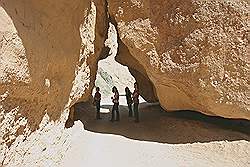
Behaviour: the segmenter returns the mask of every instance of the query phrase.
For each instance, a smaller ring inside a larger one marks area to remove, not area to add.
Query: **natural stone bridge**
[[[237,118],[250,119],[249,102],[249,44],[248,9],[249,5],[245,0],[223,1],[216,1],[188,0],[184,1],[168,0],[128,0],[124,1],[116,0],[76,0],[72,1],[66,0],[53,1],[49,0],[38,1],[30,0],[1,0],[0,5],[0,86],[2,117],[1,115],[2,144],[10,145],[19,135],[29,136],[31,132],[42,127],[41,122],[46,116],[60,126],[64,124],[68,117],[68,108],[80,101],[87,101],[92,98],[91,94],[95,80],[98,60],[105,58],[109,50],[104,44],[107,34],[109,22],[114,24],[118,32],[118,38],[119,50],[116,58],[119,63],[126,65],[139,84],[142,96],[149,102],[159,101],[161,105],[166,111],[185,110],[193,110],[209,115],[214,115],[229,118]]]

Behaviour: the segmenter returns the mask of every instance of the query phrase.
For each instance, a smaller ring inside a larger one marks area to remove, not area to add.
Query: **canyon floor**
[[[125,103],[123,101],[120,105],[121,122],[109,122],[110,117],[111,103],[104,102],[101,111],[102,120],[95,120],[95,109],[93,106],[80,103],[76,105],[75,124],[84,124],[82,132],[73,137],[73,147],[69,148],[63,163],[65,167],[70,165],[90,167],[99,166],[108,166],[141,167],[149,166],[153,167],[170,166],[201,166],[230,166],[234,167],[239,166],[250,166],[250,126],[249,121],[224,119],[219,117],[211,117],[189,111],[181,111],[168,113],[162,110],[158,104],[148,104],[144,102],[140,104],[140,123],[134,123],[133,118],[128,118],[128,111]]]

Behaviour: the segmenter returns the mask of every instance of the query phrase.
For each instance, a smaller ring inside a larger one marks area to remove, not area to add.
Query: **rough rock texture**
[[[162,106],[167,110],[196,110],[211,115],[217,115],[230,118],[241,118],[250,119],[249,80],[249,53],[248,49],[249,44],[248,33],[249,29],[248,22],[248,13],[249,5],[247,1],[241,0],[206,1],[200,0],[175,1],[153,0],[128,0],[124,1],[114,0],[108,0],[109,6],[109,10],[112,20],[116,23],[120,39],[126,46],[131,54],[121,51],[120,62],[127,60],[124,64],[128,65],[129,68],[135,69],[140,72],[146,70],[142,74],[148,77],[155,87],[156,94]],[[138,67],[134,67],[134,60],[129,58],[130,54],[138,63]],[[142,93],[146,95],[143,88]]]
[[[86,101],[90,98],[93,83],[91,83],[95,77],[97,62],[102,51],[107,34],[107,29],[108,25],[105,1],[73,1],[32,1],[22,0],[17,2],[10,0],[6,0],[0,2],[0,90],[0,160],[3,165],[7,164],[16,166],[25,165],[34,165],[43,159],[51,159],[50,166],[55,166],[64,155],[70,144],[68,136],[72,134],[72,131],[82,129],[77,127],[67,130],[64,129],[64,125],[67,119],[69,111],[69,107],[81,98]],[[35,154],[42,157],[28,157]],[[29,161],[24,163],[24,158]]]
[[[118,40],[119,46],[118,55],[116,56],[116,60],[122,64],[128,66],[129,68],[130,73],[135,77],[137,83],[139,83],[139,85],[142,97],[148,102],[157,102],[158,100],[156,95],[154,86],[148,77],[144,68],[137,59],[134,58],[130,53],[128,49],[120,39]]]
[[[96,86],[100,87],[100,91],[102,95],[103,100],[102,101],[102,102],[106,101],[104,99],[108,99],[106,100],[111,101],[110,97],[113,96],[112,89],[113,86],[116,86],[118,90],[120,95],[125,95],[125,87],[129,87],[129,88],[132,92],[135,80],[129,71],[127,67],[122,65],[115,61],[115,57],[117,54],[118,43],[117,40],[117,32],[114,25],[110,23],[109,27],[108,36],[107,40],[105,41],[105,45],[110,48],[109,56],[106,58],[98,62],[98,67],[95,84]]]
[[[13,37],[9,38],[11,43],[16,35],[19,43],[14,43],[15,48],[22,48],[20,54],[17,53],[18,60],[29,60],[23,65],[16,64],[19,72],[23,73],[23,77],[16,77],[15,71],[9,72],[5,70],[9,78],[14,78],[8,82],[3,80],[1,81],[1,93],[8,91],[9,95],[4,102],[4,108],[8,111],[15,106],[19,106],[19,113],[28,120],[33,129],[37,128],[46,112],[52,120],[58,119],[63,111],[65,105],[68,101],[68,96],[71,90],[74,77],[74,73],[79,56],[80,45],[79,28],[80,24],[84,17],[84,9],[90,6],[88,1],[83,2],[79,1],[60,3],[45,1],[42,2],[28,1],[0,1],[1,10],[5,10],[8,19],[7,24],[12,26],[14,30],[9,32]],[[2,46],[1,50],[3,50],[1,57],[9,56],[8,52],[13,52],[11,47],[6,48]],[[58,15],[58,13],[63,13],[63,15]],[[73,9],[75,12],[71,13]],[[7,29],[4,33],[8,32]]]
[[[67,117],[67,110],[63,111],[64,107],[68,102],[75,70],[79,57],[80,44],[79,27],[84,18],[84,12],[91,4],[87,1],[79,1],[59,3],[48,1],[26,1],[0,1],[1,18],[0,23],[0,57],[1,71],[0,92],[1,96],[0,103],[0,125],[1,131],[0,135],[1,151],[0,160],[3,165],[15,162],[17,166],[25,155],[31,153],[43,150],[40,146],[47,147],[56,141],[60,148],[66,139],[63,135],[68,133],[63,131],[64,125],[64,121]],[[57,150],[52,147],[46,151],[48,156],[50,151]],[[60,118],[61,115],[61,121],[56,122],[52,121]],[[58,135],[50,136],[54,133],[58,131]],[[50,141],[42,140],[49,137]],[[58,158],[62,157],[63,151],[62,154],[58,154]],[[38,130],[31,134],[36,128]],[[61,140],[58,140],[59,136]]]
[[[69,109],[77,100],[86,101],[90,98],[96,73],[98,60],[106,57],[109,51],[103,44],[107,36],[108,22],[106,1],[102,0],[76,0],[72,1],[64,0],[53,1],[45,0],[41,1],[29,0],[0,0],[0,7],[0,160],[2,165],[18,166],[23,165],[58,166],[70,144],[69,136],[83,127],[78,126],[68,129],[64,129],[64,125],[68,116]],[[123,64],[127,65],[138,82],[144,97],[149,101],[159,101],[164,108],[168,110],[191,109],[211,115],[218,115],[231,118],[243,118],[250,119],[249,104],[249,50],[248,1],[240,0],[218,0],[214,1],[192,0],[183,1],[145,0],[108,0],[109,6],[109,13],[118,30],[120,47],[117,59]]]
[[[105,41],[108,37],[108,30],[109,24],[108,17],[107,2],[104,0],[95,0],[93,1],[92,2],[92,14],[90,10],[90,12],[88,17],[89,18],[85,20],[85,25],[90,25],[81,30],[81,37],[83,40],[83,44],[82,50],[79,62],[83,61],[81,58],[85,57],[86,64],[89,66],[89,75],[88,88],[84,87],[83,89],[79,91],[79,98],[78,96],[79,101],[86,101],[90,99],[91,98],[92,90],[95,84],[97,69],[98,60],[106,58],[109,54],[109,48],[104,45]],[[80,73],[79,77],[81,77],[82,83],[77,84],[77,89],[83,85],[85,84],[81,84],[86,82],[86,78],[82,78],[82,74]],[[86,70],[86,66],[82,66],[81,68],[83,72],[84,71]],[[91,36],[90,41],[89,39],[89,35]],[[93,7],[94,9],[96,11],[93,11]]]

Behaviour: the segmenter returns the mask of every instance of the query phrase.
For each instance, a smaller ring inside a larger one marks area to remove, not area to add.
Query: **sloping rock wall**
[[[136,59],[131,55],[126,45],[119,39],[118,41],[119,45],[118,53],[116,57],[116,60],[120,63],[129,67],[129,70],[136,80],[137,83],[139,83],[140,93],[141,91],[141,96],[148,102],[156,102],[158,101],[153,83],[152,83],[148,77],[144,66]]]
[[[79,35],[79,26],[84,17],[84,9],[90,6],[88,1],[83,2],[79,1],[59,3],[48,1],[22,1],[1,1],[1,10],[4,10],[9,20],[8,24],[12,25],[13,29],[12,36],[17,36],[19,43],[14,43],[15,48],[21,47],[21,54],[15,53],[10,55],[16,54],[19,60],[25,60],[25,65],[16,64],[15,68],[18,68],[18,73],[22,73],[24,77],[16,77],[15,71],[10,72],[6,71],[9,81],[2,80],[1,87],[1,93],[8,91],[9,96],[6,99],[4,104],[9,104],[3,107],[9,110],[14,106],[19,106],[21,115],[29,120],[33,130],[37,128],[41,120],[46,112],[52,120],[58,119],[65,105],[68,101],[68,96],[71,90],[76,66],[79,56],[80,45],[81,41]],[[9,52],[13,52],[11,47],[7,48],[3,47],[0,49],[5,51],[0,56],[9,56]],[[4,33],[10,31],[7,29]]]
[[[168,111],[177,110],[195,110],[210,115],[217,115],[229,118],[241,118],[250,119],[249,104],[249,29],[248,16],[249,2],[242,0],[218,0],[214,1],[192,0],[183,1],[177,0],[132,0],[84,1],[80,0],[70,1],[65,0],[53,1],[45,0],[41,1],[27,0],[1,0],[0,5],[0,135],[0,160],[3,165],[8,164],[14,166],[37,164],[38,162],[42,167],[49,159],[52,165],[59,163],[70,144],[68,136],[82,128],[78,125],[68,129],[64,129],[64,125],[68,116],[69,108],[79,100],[84,101],[89,100],[94,83],[97,67],[97,60],[107,57],[109,49],[104,46],[104,42],[107,37],[108,21],[108,12],[118,31],[118,41],[120,45],[117,60],[123,64],[127,65],[138,82],[145,99],[154,102],[159,100],[161,105]],[[35,154],[40,157],[31,157]]]
[[[49,161],[54,165],[58,164],[65,154],[65,152],[70,146],[69,136],[72,135],[72,131],[79,131],[82,127],[74,127],[65,131],[64,125],[68,117],[69,107],[79,100],[86,101],[91,98],[90,93],[92,89],[95,76],[98,58],[102,56],[104,41],[107,35],[107,10],[105,1],[56,1],[33,1],[23,0],[19,1],[5,0],[0,2],[0,94],[0,141],[1,145],[0,150],[0,160],[2,165],[9,164],[10,166],[31,165],[39,164],[42,166]],[[40,157],[30,156],[35,154]]]
[[[156,94],[161,104],[167,111],[176,110],[195,110],[210,115],[217,115],[230,118],[241,118],[250,119],[249,82],[249,34],[248,17],[249,2],[242,0],[218,1],[210,1],[194,0],[180,1],[172,0],[168,1],[160,0],[129,0],[125,1],[113,0],[108,0],[110,16],[117,26],[119,36],[121,40],[126,46],[130,53],[145,70],[144,74],[146,74],[155,87]],[[123,57],[120,62],[124,62],[129,67],[133,68],[133,60],[128,58],[129,54],[120,53]],[[136,71],[140,71],[140,65]]]

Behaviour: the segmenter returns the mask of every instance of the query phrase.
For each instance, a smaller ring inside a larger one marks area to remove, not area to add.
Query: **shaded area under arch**
[[[144,141],[150,141],[173,144],[180,144],[200,142],[202,143],[216,141],[232,141],[243,140],[250,141],[250,121],[244,120],[235,120],[208,116],[192,111],[187,111],[165,112],[158,104],[140,103],[140,123],[134,123],[133,118],[128,118],[128,113],[127,106],[120,105],[120,109],[121,121],[112,123],[109,121],[110,117],[110,113],[109,112],[101,114],[102,120],[95,120],[95,107],[87,103],[78,103],[75,107],[74,120],[80,120],[84,125],[85,129],[93,132],[109,134],[121,135],[132,139]],[[112,106],[110,105],[103,105],[102,109],[106,111],[111,110]]]

